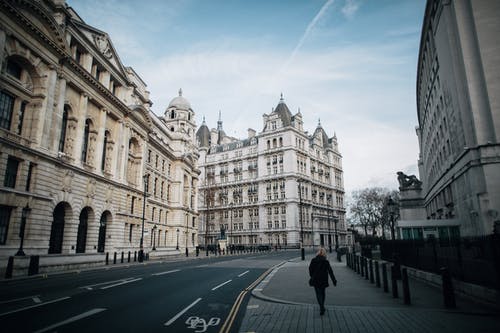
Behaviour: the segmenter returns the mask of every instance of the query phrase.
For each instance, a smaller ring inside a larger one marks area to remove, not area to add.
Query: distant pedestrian
[[[324,302],[325,304],[325,289],[329,286],[328,281],[328,274],[331,278],[332,282],[335,287],[337,283],[337,281],[334,274],[330,264],[326,257],[326,251],[322,246],[318,251],[316,256],[311,261],[309,267],[309,273],[310,277],[309,284],[314,287],[318,303],[320,307],[320,315],[324,315],[325,311]]]

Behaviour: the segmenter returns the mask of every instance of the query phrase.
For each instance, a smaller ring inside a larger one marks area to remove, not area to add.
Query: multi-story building
[[[271,113],[263,115],[264,127],[257,135],[255,130],[249,129],[247,139],[237,139],[227,136],[224,132],[220,115],[216,129],[209,130],[204,120],[197,132],[200,158],[199,159],[200,178],[199,197],[200,226],[199,231],[199,244],[216,245],[221,238],[226,237],[228,245],[263,245],[297,247],[303,242],[304,246],[346,244],[346,237],[343,178],[341,159],[336,136],[329,138],[319,122],[313,136],[304,131],[302,116],[300,111],[293,116],[282,97],[277,106]]]
[[[197,245],[197,150],[194,144],[196,124],[191,106],[181,95],[173,99],[163,117],[157,117],[150,109],[152,104],[145,84],[133,69],[122,64],[107,33],[86,24],[63,0],[22,1],[4,0],[0,5],[0,176],[4,178],[0,188],[0,253],[2,257],[14,255],[21,245],[26,254],[58,254],[74,256],[92,253],[138,251],[142,236],[146,250],[158,249],[192,248]]]
[[[498,37],[500,33],[500,2],[493,0],[480,1],[460,0],[445,1],[439,0],[428,0],[425,12],[420,45],[417,78],[417,101],[418,123],[417,133],[420,147],[419,170],[422,182],[417,201],[405,201],[405,184],[402,178],[402,204],[421,211],[413,217],[423,220],[438,220],[442,224],[447,220],[454,220],[457,228],[454,232],[465,236],[491,234],[496,226],[500,232],[500,64]],[[447,228],[440,228],[439,236],[446,236]]]

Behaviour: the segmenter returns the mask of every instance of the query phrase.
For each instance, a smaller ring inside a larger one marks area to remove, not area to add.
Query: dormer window
[[[173,109],[170,113],[170,119],[175,119],[175,112]]]

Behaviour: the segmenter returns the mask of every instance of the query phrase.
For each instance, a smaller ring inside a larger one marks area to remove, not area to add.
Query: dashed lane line
[[[19,312],[33,308],[42,306],[53,303],[65,300],[71,298],[68,296],[66,297],[64,297],[53,300],[38,304],[22,308],[18,309],[3,313],[0,313],[0,317],[10,314]]]
[[[233,280],[229,280],[225,282],[221,284],[220,284],[217,286],[211,289],[213,291],[231,282]]]
[[[27,299],[31,299],[35,300],[34,299],[39,297],[41,295],[32,295],[34,296],[30,296],[19,298],[9,300],[1,301],[0,300],[0,304],[4,304],[18,301]]]
[[[178,269],[174,270],[168,271],[156,273],[150,274],[153,276],[158,276],[172,273],[181,271]]]
[[[96,308],[91,310],[72,317],[60,322],[44,328],[37,331],[34,333],[41,333],[53,330],[53,329],[70,323],[96,314],[106,310],[107,309],[101,308]]]
[[[249,270],[246,271],[238,275],[238,277],[242,277],[243,276],[249,272]]]
[[[201,298],[199,298],[185,308],[164,324],[164,326],[168,326],[170,325],[174,322],[188,310],[195,305],[200,301],[203,299]]]
[[[137,281],[142,280],[142,278],[137,278],[135,279],[123,281],[122,282],[107,286],[99,288],[102,290],[108,289],[111,288],[125,284]]]

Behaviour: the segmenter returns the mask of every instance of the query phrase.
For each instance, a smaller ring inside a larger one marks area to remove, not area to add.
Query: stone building
[[[426,221],[426,226],[443,225],[435,231],[442,237],[448,237],[448,231],[464,236],[492,234],[495,227],[500,228],[500,64],[498,37],[500,33],[500,2],[493,0],[478,1],[462,0],[443,1],[437,0],[428,0],[422,29],[417,72],[417,102],[418,122],[417,133],[420,147],[419,168],[422,184],[416,188],[406,183],[404,176],[400,180],[402,209],[407,211],[412,219]],[[450,220],[457,228],[449,230],[444,224],[445,220]]]
[[[303,130],[302,113],[292,114],[282,98],[272,113],[263,115],[264,129],[258,134],[250,128],[246,139],[238,139],[225,135],[220,114],[216,129],[209,129],[204,120],[197,132],[200,158],[199,163],[200,172],[199,203],[200,221],[199,244],[217,245],[224,237],[229,245],[263,245],[297,247],[303,242],[304,246],[326,245],[346,244],[346,237],[343,178],[341,159],[336,136],[329,138],[319,122],[312,136]]]
[[[4,178],[0,188],[0,257],[14,255],[24,240],[23,249],[26,254],[81,256],[107,252],[138,251],[144,218],[144,246],[147,252],[156,248],[156,253],[175,249],[178,245],[191,249],[197,245],[197,150],[194,144],[194,114],[188,102],[181,96],[174,98],[166,110],[164,117],[157,117],[150,109],[152,104],[145,84],[133,69],[122,64],[107,33],[86,24],[63,0],[24,1],[4,0],[0,5],[0,175]]]

